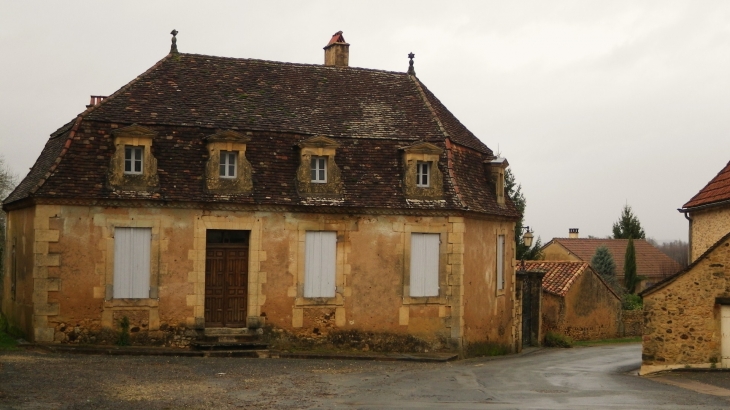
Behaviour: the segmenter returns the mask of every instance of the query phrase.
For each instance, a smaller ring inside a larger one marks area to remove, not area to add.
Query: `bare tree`
[[[687,267],[689,263],[689,243],[681,240],[677,240],[666,242],[659,244],[655,239],[649,238],[646,240],[675,261],[683,268]],[[667,266],[668,271],[672,269]]]
[[[7,165],[3,156],[0,154],[0,201],[4,200],[12,191],[18,183],[18,176],[12,172]],[[0,209],[0,295],[2,295],[4,268],[5,240],[6,215],[4,211]]]

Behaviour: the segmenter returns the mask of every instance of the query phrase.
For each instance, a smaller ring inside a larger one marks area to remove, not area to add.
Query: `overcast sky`
[[[730,159],[730,2],[720,1],[394,1],[243,1],[128,1],[114,3],[95,1],[0,1],[0,150],[11,170],[23,177],[37,158],[49,134],[84,110],[90,95],[110,95],[169,53],[171,29],[177,29],[179,52],[302,63],[322,64],[324,47],[333,33],[341,29],[350,45],[350,66],[406,72],[409,52],[415,53],[415,69],[420,80],[474,133],[492,149],[507,157],[528,201],[526,221],[543,240],[567,236],[568,228],[579,228],[581,236],[608,236],[625,203],[632,206],[648,236],[660,240],[687,239],[687,221],[676,210],[702,188]]]

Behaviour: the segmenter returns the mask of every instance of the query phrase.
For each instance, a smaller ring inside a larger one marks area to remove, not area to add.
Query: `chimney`
[[[334,34],[328,44],[324,47],[325,53],[325,66],[345,67],[349,66],[349,45],[345,40],[341,31]]]
[[[577,228],[569,228],[569,238],[579,238],[579,229]]]
[[[108,97],[104,96],[97,96],[94,95],[90,96],[90,104],[85,106],[87,107],[85,108],[90,108],[99,104],[105,99]]]

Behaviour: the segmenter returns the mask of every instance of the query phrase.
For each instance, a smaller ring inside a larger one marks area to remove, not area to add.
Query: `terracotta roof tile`
[[[543,247],[544,248],[553,243],[558,243],[581,260],[589,264],[598,247],[606,246],[612,255],[616,265],[617,277],[624,278],[624,260],[628,239],[564,238],[555,238]],[[636,253],[637,269],[638,275],[653,279],[666,277],[680,270],[681,266],[675,261],[645,240],[633,240]]]
[[[589,264],[584,262],[562,261],[525,261],[525,267],[527,271],[541,271],[545,272],[542,284],[543,290],[556,295],[564,297],[572,285],[577,279],[586,269],[590,269]]]
[[[691,199],[682,208],[691,208],[704,205],[707,205],[723,201],[730,200],[730,161],[714,178]]]

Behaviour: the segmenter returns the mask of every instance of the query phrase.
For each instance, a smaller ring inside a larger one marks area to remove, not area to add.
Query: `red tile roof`
[[[346,43],[342,31],[339,31],[333,35],[327,46],[331,45],[335,43]]]
[[[590,262],[598,247],[606,246],[612,255],[616,266],[617,277],[622,278],[624,274],[624,260],[628,239],[565,238],[555,238],[542,247],[544,248],[554,243],[559,244],[582,261],[590,263]],[[649,278],[662,278],[675,273],[682,268],[679,264],[654,246],[645,240],[633,240],[636,253],[637,274]]]
[[[691,199],[682,207],[686,209],[704,205],[708,205],[723,201],[730,200],[730,161],[714,178]]]
[[[564,297],[571,287],[584,272],[596,275],[612,294],[618,298],[618,296],[611,288],[586,262],[568,261],[525,261],[525,269],[529,271],[541,271],[545,272],[543,279],[542,286],[543,290],[558,296]]]

